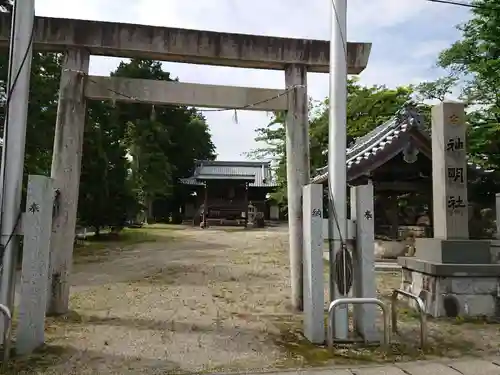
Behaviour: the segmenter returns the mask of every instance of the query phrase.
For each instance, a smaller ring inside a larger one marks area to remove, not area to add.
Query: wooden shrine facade
[[[370,178],[374,186],[375,198],[375,216],[376,234],[385,236],[393,239],[397,238],[400,226],[419,226],[426,227],[427,235],[432,236],[432,144],[430,132],[430,126],[426,126],[422,116],[411,104],[401,109],[395,116],[366,135],[357,139],[355,143],[347,150],[346,161],[348,185],[353,186],[363,184]],[[469,181],[488,172],[472,162],[468,162],[467,176]],[[328,171],[325,167],[318,170],[311,182],[327,185],[328,180]],[[463,148],[466,140],[459,140]],[[411,212],[415,207],[419,207],[416,212]]]
[[[249,211],[252,211],[250,216],[257,211],[262,219],[269,219],[271,215],[271,208],[268,201],[268,194],[277,187],[271,176],[271,167],[269,162],[247,161],[211,161],[205,160],[197,162],[193,175],[180,181],[184,185],[188,186],[191,191],[191,199],[185,206],[183,214],[185,220],[193,220],[193,225],[198,225],[202,220],[204,225],[248,225]]]

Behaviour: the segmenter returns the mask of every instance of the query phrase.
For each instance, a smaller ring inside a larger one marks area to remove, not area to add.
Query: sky
[[[286,37],[329,40],[331,0],[133,0],[35,0],[36,15],[43,16],[143,24],[159,26]],[[392,87],[435,79],[444,73],[435,66],[439,52],[461,37],[455,26],[466,21],[471,16],[468,8],[435,3],[424,0],[348,0],[347,40],[353,42],[369,42],[373,44],[367,69],[359,76],[361,83],[368,85],[384,85]],[[265,126],[269,121],[269,115],[264,112],[238,111],[236,124],[234,120],[234,110],[221,112],[205,112],[219,160],[246,160],[246,153],[259,146],[254,140],[256,134],[255,129]],[[164,63],[164,69],[183,82],[284,89],[284,72],[172,63]],[[326,74],[308,73],[308,93],[314,100],[323,100],[328,94],[328,78]],[[90,75],[107,75],[118,66],[120,59],[108,57],[92,56],[90,67]]]

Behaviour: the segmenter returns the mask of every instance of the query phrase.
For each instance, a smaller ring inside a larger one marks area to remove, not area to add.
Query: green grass
[[[28,374],[37,374],[48,369],[53,366],[63,362],[76,351],[73,349],[55,345],[43,345],[43,346],[30,355],[28,356],[18,356],[17,358],[14,349],[10,355],[16,357],[15,360],[10,360],[6,367],[0,367],[0,374],[11,375],[16,375],[21,373]],[[13,342],[13,347],[16,345]]]
[[[109,232],[103,233],[98,236],[91,236],[81,243],[75,245],[74,254],[74,259],[75,263],[89,263],[101,261],[112,255],[132,249],[136,245],[150,242],[169,241],[174,239],[170,232],[173,230],[167,227],[163,228],[156,227],[150,228],[150,226],[136,229],[127,228],[118,233],[113,233]]]
[[[358,365],[375,363],[379,364],[391,362],[407,361],[448,357],[459,357],[465,355],[474,355],[475,345],[471,342],[463,339],[457,340],[455,336],[444,333],[432,332],[429,337],[430,343],[424,350],[420,349],[417,341],[418,335],[401,337],[392,336],[391,344],[387,349],[377,345],[354,344],[342,345],[336,345],[331,349],[324,345],[313,345],[304,337],[301,331],[301,323],[293,322],[277,322],[276,325],[282,333],[272,336],[273,341],[283,350],[286,360],[280,364],[284,367],[300,366],[311,367],[331,365]]]

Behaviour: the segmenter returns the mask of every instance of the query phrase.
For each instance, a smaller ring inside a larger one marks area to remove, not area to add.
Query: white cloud
[[[329,39],[330,27],[330,0],[256,0],[249,2],[230,0],[64,0],[36,0],[37,15],[135,23],[163,26],[302,38]],[[368,68],[361,76],[361,82],[368,84],[384,84],[391,86],[413,83],[434,78],[436,72],[430,69],[438,51],[452,42],[449,36],[455,24],[464,20],[464,10],[440,5],[422,0],[348,0],[348,40],[374,42]],[[270,120],[265,113],[242,111],[238,113],[239,124],[234,124],[232,111],[206,113],[216,147],[221,159],[242,159],[242,154],[255,147],[255,129],[263,126]],[[284,72],[165,63],[165,68],[182,81],[191,82],[277,88],[284,88]],[[308,92],[316,99],[323,99],[328,93],[328,77],[324,74],[308,74]],[[91,73],[104,75],[116,68],[120,60],[115,58],[93,57],[91,61]],[[439,36],[442,28],[448,34]],[[429,34],[435,34],[429,41]]]
[[[411,56],[416,59],[431,56],[437,56],[441,51],[450,46],[450,42],[447,40],[435,40],[431,41],[425,41],[416,46],[412,51]]]

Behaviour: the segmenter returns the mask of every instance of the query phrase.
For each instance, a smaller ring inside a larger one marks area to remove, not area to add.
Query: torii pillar
[[[47,314],[63,314],[68,311],[69,295],[69,277],[72,265],[81,167],[81,162],[86,111],[86,100],[84,94],[85,80],[88,73],[90,56],[85,49],[71,49],[66,52],[63,64],[61,77],[52,163],[51,177],[54,181],[54,186],[58,193],[54,215],[51,243],[49,281],[49,295],[47,307]]]
[[[286,156],[288,211],[288,216],[290,247],[291,301],[293,309],[299,311],[303,310],[303,222],[302,201],[303,187],[309,183],[310,179],[309,134],[307,84],[307,70],[306,66],[291,64],[285,69],[285,81],[288,92],[288,109],[286,119]]]

